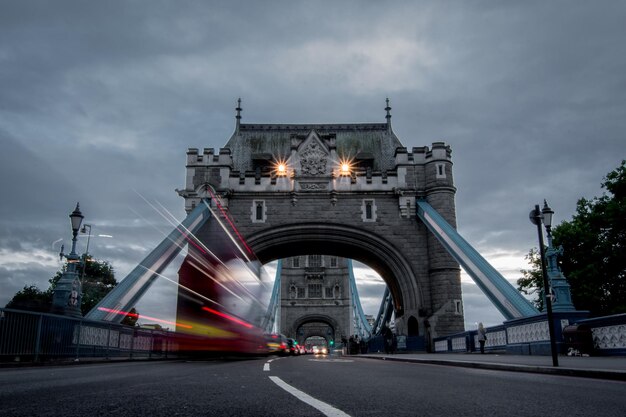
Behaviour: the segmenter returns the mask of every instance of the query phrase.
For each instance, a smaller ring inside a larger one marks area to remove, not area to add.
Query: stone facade
[[[352,311],[348,267],[346,259],[332,256],[310,255],[290,258],[283,260],[281,274],[281,332],[287,336],[297,339],[302,345],[309,337],[318,336],[328,340],[338,340],[342,337],[347,338],[352,333],[351,324]]]
[[[238,115],[236,130],[224,148],[219,150],[190,148],[187,153],[187,172],[185,189],[177,191],[184,199],[188,211],[213,194],[219,197],[221,205],[227,209],[238,231],[262,263],[281,258],[318,254],[355,259],[375,269],[387,283],[393,296],[398,334],[406,334],[409,317],[417,318],[419,335],[434,337],[462,331],[463,323],[459,266],[415,215],[416,199],[426,199],[452,226],[456,225],[451,149],[445,143],[437,142],[428,147],[404,148],[392,129],[388,112],[387,123],[329,125],[282,125],[240,124]],[[348,163],[347,169],[342,171],[342,163]],[[208,240],[208,234],[199,233]]]

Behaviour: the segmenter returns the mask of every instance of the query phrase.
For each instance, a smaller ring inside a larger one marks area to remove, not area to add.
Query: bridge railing
[[[394,337],[395,341],[391,346],[386,349],[390,349],[394,352],[421,352],[426,350],[426,341],[424,336],[411,336],[399,335]],[[368,341],[368,352],[385,352],[386,348],[384,338],[382,335],[372,336]]]
[[[556,343],[559,353],[566,354],[571,344],[575,347],[576,343],[568,343],[565,336],[569,333],[566,327],[572,325],[587,329],[592,347],[590,353],[594,355],[626,355],[626,314],[589,319],[583,319],[587,312],[566,312],[554,314]],[[485,345],[485,351],[500,351],[515,354],[550,355],[550,346],[547,317],[544,313],[536,316],[506,321],[501,325],[486,328],[487,332],[487,339]],[[477,329],[433,339],[433,349],[435,353],[456,352],[474,352],[479,350]]]
[[[605,355],[626,355],[626,314],[615,315],[595,318],[577,321],[577,324],[587,326],[591,330],[594,347],[595,350]]]
[[[171,333],[165,330],[148,329],[77,318],[72,318],[50,314],[8,309],[0,309],[0,361],[40,361],[66,359],[94,358],[137,357],[156,358],[171,355],[174,347],[172,342]]]

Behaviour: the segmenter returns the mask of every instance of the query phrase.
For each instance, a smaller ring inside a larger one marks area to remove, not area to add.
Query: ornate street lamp
[[[81,212],[79,206],[78,202],[75,210],[69,215],[71,223],[71,227],[73,232],[73,237],[72,241],[73,243],[72,252],[75,252],[75,247],[77,234],[80,228],[82,221],[84,217]]]
[[[535,207],[529,214],[530,221],[537,226],[538,240],[539,240],[540,256],[542,270],[544,291],[544,298],[547,316],[551,351],[553,366],[558,367],[558,354],[556,349],[555,334],[552,306],[550,291],[545,260],[545,250],[543,237],[543,233],[541,228],[542,222],[547,222],[546,225],[551,225],[552,216],[553,212],[544,201],[544,211],[540,210],[539,205],[535,205]]]
[[[69,215],[73,234],[71,251],[68,255],[63,253],[63,248],[61,249],[60,258],[67,258],[67,266],[61,277],[55,286],[51,311],[52,313],[77,317],[82,317],[81,309],[82,291],[80,279],[77,270],[77,264],[80,264],[80,257],[76,252],[77,235],[80,229],[81,223],[84,218],[77,203],[75,210]]]
[[[555,248],[552,242],[551,227],[554,211],[550,208],[544,199],[544,206],[542,210],[544,224],[546,229],[547,239],[547,246],[545,256],[547,267],[547,274],[551,290],[550,294],[551,298],[553,311],[576,311],[572,301],[570,287],[557,262],[557,257],[563,253],[562,247]]]

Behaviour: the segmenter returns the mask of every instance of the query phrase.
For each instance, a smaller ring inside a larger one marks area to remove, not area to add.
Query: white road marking
[[[282,359],[280,358],[272,358],[274,359],[270,359],[264,364],[263,371],[270,371],[270,366],[269,364],[275,360]]]
[[[316,399],[305,393],[291,386],[283,381],[279,377],[273,376],[268,376],[274,383],[300,400],[322,412],[325,415],[331,417],[349,417],[349,415],[340,410],[335,408],[328,404]]]

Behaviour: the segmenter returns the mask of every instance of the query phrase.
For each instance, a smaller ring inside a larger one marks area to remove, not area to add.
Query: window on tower
[[[320,255],[309,255],[308,260],[308,266],[311,267],[321,267],[322,265],[322,256]]]
[[[333,287],[325,287],[325,298],[330,299],[334,298]]]
[[[256,205],[256,220],[263,220],[263,203],[261,202],[257,202]]]
[[[308,287],[308,292],[309,298],[322,298],[322,284],[309,284]]]
[[[264,223],[266,220],[266,208],[264,200],[253,200],[251,210],[251,219],[253,223]]]

